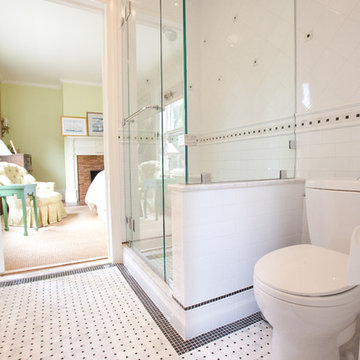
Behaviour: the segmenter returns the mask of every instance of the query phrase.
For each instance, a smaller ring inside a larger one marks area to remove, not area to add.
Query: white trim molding
[[[125,201],[124,182],[122,168],[123,150],[118,141],[118,133],[121,128],[122,108],[122,100],[121,45],[121,0],[101,0],[106,6],[104,14],[103,80],[104,144],[104,162],[106,173],[107,219],[108,233],[108,241],[109,257],[112,262],[123,263],[123,254],[122,241],[125,241],[125,228],[121,220],[125,218]]]
[[[78,85],[82,85],[98,87],[102,87],[104,85],[101,83],[92,82],[82,81],[67,79],[60,79],[61,84],[66,83]]]
[[[2,84],[10,84],[23,86],[36,87],[46,88],[61,89],[61,85],[59,84],[48,84],[36,83],[21,81],[8,80],[4,80],[3,79]]]

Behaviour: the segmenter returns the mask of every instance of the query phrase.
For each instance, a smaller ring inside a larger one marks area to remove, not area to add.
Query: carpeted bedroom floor
[[[87,206],[74,206],[65,208],[68,216],[61,221],[55,224],[40,228],[37,232],[32,228],[30,228],[28,237],[23,235],[23,227],[9,226],[9,232],[2,231],[2,238],[4,246],[5,266],[5,271],[12,271],[27,268],[82,261],[86,259],[102,258],[107,257],[107,245],[106,224],[101,221],[96,215],[91,212]]]

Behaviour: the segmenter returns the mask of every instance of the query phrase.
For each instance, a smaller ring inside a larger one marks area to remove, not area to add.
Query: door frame
[[[122,242],[125,241],[125,229],[122,225],[125,214],[124,207],[124,184],[122,173],[123,150],[119,143],[118,137],[122,129],[122,95],[121,91],[122,87],[121,46],[121,0],[50,0],[52,1],[101,13],[103,20],[103,33],[102,74],[103,96],[104,130],[104,157],[107,215],[108,253],[109,260],[114,263],[118,263],[123,262],[123,255]]]
[[[125,217],[124,204],[122,169],[123,148],[119,145],[118,136],[121,129],[122,112],[121,91],[121,26],[121,0],[49,0],[53,2],[90,11],[96,12],[101,14],[103,21],[102,82],[103,92],[104,132],[104,157],[106,192],[107,218],[107,227],[108,257],[112,263],[119,263],[123,262],[123,257],[122,242],[125,238],[125,232],[122,219]],[[1,233],[0,236],[0,273],[5,273],[3,244]]]

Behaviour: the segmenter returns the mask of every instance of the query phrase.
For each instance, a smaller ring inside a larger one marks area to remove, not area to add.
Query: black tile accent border
[[[340,123],[348,123],[346,124],[352,123],[358,126],[358,119],[360,115],[359,113],[352,110],[347,111],[343,110],[340,114],[339,111],[330,111],[336,113],[329,116],[327,111],[322,114],[318,115],[314,115],[309,119],[307,115],[305,119],[300,115],[296,122],[295,127],[301,126],[304,128],[309,128],[313,129],[314,127],[317,128]]]
[[[71,275],[93,271],[109,268],[114,266],[114,265],[110,263],[108,264],[100,265],[70,270],[54,273],[26,278],[14,280],[6,281],[0,281],[0,287],[4,287],[23,284],[28,283],[44,280],[61,277]]]
[[[262,320],[260,311],[247,317],[236,321],[213,330],[188,340],[184,340],[177,332],[152,301],[129,272],[123,264],[116,264],[117,267],[144,306],[170,343],[178,354],[181,355],[218,339]]]
[[[177,304],[184,310],[186,311],[194,309],[205,305],[213,302],[218,301],[231,296],[253,289],[253,286],[251,286],[241,289],[235,291],[218,297],[211,299],[205,301],[200,303],[185,307],[183,305],[180,301],[173,296],[172,297]]]
[[[177,332],[152,301],[129,272],[123,264],[112,264],[107,264],[82,268],[55,273],[8,281],[0,282],[0,287],[5,287],[24,284],[44,280],[104,269],[110,268],[116,266],[134,292],[165,336],[171,344],[176,352],[181,355],[218,339],[262,320],[260,311],[249,316],[218,328],[188,340],[184,340]],[[243,289],[237,292],[246,291],[247,290]],[[229,294],[222,297],[232,296]]]

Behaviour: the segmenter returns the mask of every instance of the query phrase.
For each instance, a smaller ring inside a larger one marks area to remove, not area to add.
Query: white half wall
[[[184,338],[191,338],[256,312],[257,308],[252,292],[254,266],[257,260],[268,252],[283,247],[301,243],[304,182],[299,180],[275,180],[251,182],[199,185],[172,185],[172,213],[175,220],[172,224],[173,244],[173,296],[184,309]],[[212,309],[211,313],[203,309]]]

